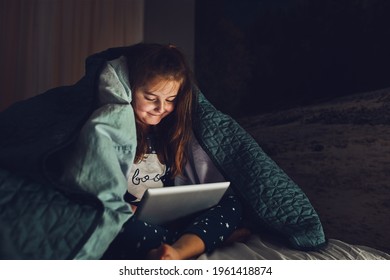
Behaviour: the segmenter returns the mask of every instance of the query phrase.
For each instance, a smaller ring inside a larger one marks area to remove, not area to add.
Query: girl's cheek
[[[143,111],[145,112],[153,110],[154,106],[151,104],[144,102],[140,102],[140,104],[139,102],[137,107],[136,105],[136,110]]]

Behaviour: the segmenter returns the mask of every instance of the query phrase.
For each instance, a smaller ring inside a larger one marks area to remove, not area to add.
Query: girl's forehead
[[[172,77],[157,76],[157,77],[152,78],[145,82],[144,87],[144,88],[153,89],[157,89],[161,87],[163,87],[167,85],[174,85],[172,84],[179,85],[179,87],[182,83],[182,80],[179,80],[175,79]]]
[[[158,77],[156,78],[151,80],[144,85],[143,90],[147,92],[148,93],[160,95],[177,94],[179,89],[181,85],[181,81],[177,81],[173,79]]]

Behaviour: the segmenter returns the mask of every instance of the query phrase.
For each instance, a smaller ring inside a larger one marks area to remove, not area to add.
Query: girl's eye
[[[149,101],[153,102],[157,100],[154,98],[145,97],[146,100]]]
[[[175,99],[171,99],[173,100],[166,100],[166,102],[170,103],[174,103],[175,101]]]

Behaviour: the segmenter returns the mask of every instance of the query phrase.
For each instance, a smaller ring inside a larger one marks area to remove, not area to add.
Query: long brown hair
[[[157,138],[156,149],[159,160],[168,166],[173,177],[181,174],[188,157],[187,147],[191,137],[192,127],[191,115],[192,115],[193,90],[194,82],[193,76],[184,55],[177,47],[170,45],[140,43],[129,48],[129,50],[126,56],[129,70],[129,77],[130,87],[133,94],[141,87],[156,78],[161,78],[180,82],[180,87],[175,102],[175,109],[157,125],[155,127]],[[147,151],[146,134],[146,127],[138,121],[136,121],[137,131],[137,146],[135,160],[134,162],[140,162],[144,157]]]

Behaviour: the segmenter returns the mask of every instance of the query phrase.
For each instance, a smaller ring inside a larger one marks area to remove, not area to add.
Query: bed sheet
[[[329,239],[328,244],[322,249],[318,251],[301,251],[292,249],[273,241],[263,238],[258,235],[253,234],[244,242],[236,242],[220,248],[209,254],[203,254],[197,259],[204,260],[288,260],[390,260],[390,255],[386,253],[370,247],[349,244],[340,240],[334,239]]]

